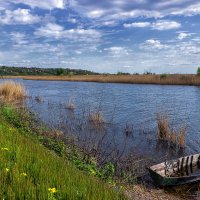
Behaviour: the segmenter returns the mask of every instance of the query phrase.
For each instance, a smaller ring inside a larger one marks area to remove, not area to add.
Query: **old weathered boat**
[[[192,155],[179,158],[175,160],[172,160],[168,161],[149,167],[149,170],[151,178],[152,178],[156,185],[161,186],[173,186],[177,185],[186,184],[199,181],[200,179],[200,154],[196,154]]]

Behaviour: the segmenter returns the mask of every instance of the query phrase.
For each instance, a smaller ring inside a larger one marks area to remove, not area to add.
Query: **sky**
[[[197,66],[200,66],[200,0],[39,0],[0,0],[0,65],[32,67],[56,67],[80,69],[85,69],[103,73],[114,73],[118,72],[139,73],[149,72],[156,73],[196,73]]]

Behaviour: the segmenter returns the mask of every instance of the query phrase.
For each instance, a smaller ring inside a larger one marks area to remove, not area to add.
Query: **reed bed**
[[[115,83],[119,83],[140,84],[150,84],[171,85],[200,85],[200,76],[192,74],[162,74],[160,75],[83,75],[63,76],[10,76],[0,77],[3,78],[22,78],[28,80],[35,80],[62,81],[75,81],[92,82],[96,82]]]
[[[158,138],[159,140],[163,140],[172,145],[173,146],[178,146],[180,148],[185,148],[186,144],[186,135],[187,129],[185,124],[176,131],[174,129],[170,129],[170,126],[168,117],[166,113],[158,113],[157,116],[157,122]]]
[[[22,84],[17,82],[11,81],[6,81],[0,84],[0,100],[1,104],[17,104],[23,101],[26,96],[27,96],[25,88]]]

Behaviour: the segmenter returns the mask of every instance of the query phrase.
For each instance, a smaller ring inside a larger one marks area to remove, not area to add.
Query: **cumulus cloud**
[[[125,23],[124,26],[126,28],[141,28],[150,27],[155,30],[163,31],[166,30],[177,29],[181,27],[181,24],[175,21],[165,20],[159,20],[153,23],[147,22],[142,22],[128,23],[130,24]]]
[[[80,28],[74,29],[64,29],[64,27],[60,25],[53,23],[48,23],[48,24],[37,29],[34,34],[37,36],[44,37],[52,38],[57,39],[63,39],[61,38],[71,39],[75,41],[83,41],[87,42],[88,41],[92,41],[100,39],[101,35],[102,34],[98,31],[93,29],[78,29]]]
[[[152,28],[156,30],[165,30],[176,29],[181,27],[181,24],[175,21],[165,20],[160,20],[152,24]]]
[[[180,40],[183,40],[184,39],[191,35],[191,34],[183,32],[179,33],[179,34],[177,38]]]
[[[158,40],[153,39],[149,39],[147,40],[142,44],[141,44],[140,48],[143,49],[150,50],[155,49],[159,50],[163,49],[167,49],[168,47],[168,46],[163,44]]]
[[[0,24],[31,24],[38,23],[40,21],[40,17],[36,15],[32,15],[30,10],[28,9],[23,9],[19,8],[13,11],[9,10],[5,10],[1,16],[0,14]]]
[[[134,18],[138,17],[155,18],[161,18],[166,16],[175,15],[184,15],[188,16],[200,14],[200,4],[198,0],[182,0],[166,1],[144,0],[137,1],[133,0],[125,1],[119,0],[111,1],[103,0],[99,1],[87,0],[81,1],[83,0],[69,0],[69,6],[83,15],[85,15],[90,18],[101,18],[109,20],[116,19],[120,20],[123,19]]]
[[[7,0],[7,3],[19,4],[19,3],[27,5],[33,8],[38,7],[38,8],[47,9],[55,9],[53,8],[64,9],[65,7],[65,0],[45,0],[39,1],[33,0],[29,0],[23,1],[25,0]],[[4,0],[0,0],[0,4],[2,1],[2,4]]]
[[[119,57],[123,55],[124,56],[125,55],[129,55],[130,51],[130,50],[125,47],[113,46],[114,47],[105,48],[104,51],[106,51],[114,57]]]
[[[87,17],[92,18],[97,18],[101,17],[104,13],[104,10],[93,10],[87,13]]]
[[[151,23],[149,22],[137,22],[133,23],[128,23],[130,24],[125,23],[124,26],[126,28],[130,28],[134,27],[135,28],[139,28],[150,27],[151,25]]]
[[[195,4],[192,4],[189,6],[185,8],[178,10],[172,12],[171,14],[174,15],[178,15],[191,16],[200,14],[200,4],[199,2]]]

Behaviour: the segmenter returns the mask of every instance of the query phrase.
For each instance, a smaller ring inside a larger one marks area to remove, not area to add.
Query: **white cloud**
[[[137,9],[135,10],[134,10],[123,12],[119,12],[115,14],[109,14],[111,15],[107,17],[109,18],[114,19],[122,19],[135,18],[140,17],[153,18],[157,18],[161,16],[161,13],[158,11],[157,11],[141,10]]]
[[[166,30],[177,29],[181,27],[181,24],[175,21],[165,20],[159,20],[153,23],[147,22],[142,22],[128,23],[130,24],[125,23],[124,26],[126,28],[141,28],[150,27],[155,30],[163,31]]]
[[[187,7],[186,8],[178,9],[177,10],[172,12],[171,14],[174,15],[180,15],[187,16],[191,16],[195,15],[200,14],[200,4],[199,2],[196,4],[194,4]]]
[[[163,44],[158,40],[152,39],[148,39],[150,40],[146,40],[143,44],[141,44],[140,48],[143,49],[150,50],[155,49],[159,49],[159,50],[163,49],[167,49],[168,47],[168,46]]]
[[[119,57],[123,55],[129,55],[129,51],[126,47],[122,47],[114,46],[113,47],[105,48],[104,51],[108,51],[113,57]]]
[[[69,18],[67,21],[73,24],[75,24],[79,21],[75,18]]]
[[[189,36],[190,36],[190,34],[182,32],[180,33],[179,34],[177,38],[180,40],[182,40]]]
[[[126,24],[125,22],[124,27],[126,28],[130,28],[134,27],[135,28],[139,28],[150,27],[151,25],[151,23],[149,22],[135,22],[137,23],[132,23]]]
[[[12,41],[17,45],[22,45],[27,44],[31,41],[28,41],[26,35],[24,33],[16,32],[11,32],[10,35]]]
[[[93,10],[87,13],[87,17],[92,18],[97,18],[101,17],[104,13],[104,10]]]
[[[161,31],[166,30],[177,29],[181,27],[181,24],[175,21],[165,20],[158,20],[158,21],[152,24],[152,29],[159,30]]]
[[[142,0],[138,1],[134,0],[116,0],[112,1],[102,0],[97,2],[93,0],[84,0],[86,1],[78,0],[69,0],[69,7],[82,15],[92,19],[98,19],[102,21],[114,20],[117,21],[140,17],[151,18],[162,18],[167,16],[176,15],[188,16],[200,14],[200,5],[199,0],[174,0],[168,1]]]
[[[107,26],[111,26],[116,25],[116,21],[112,20],[110,21],[108,21],[102,22],[102,25]]]
[[[39,1],[35,0],[6,0],[9,2],[16,4],[21,3],[29,6],[33,8],[38,7],[38,8],[47,9],[55,9],[53,8],[64,9],[65,7],[65,0],[43,0]],[[5,0],[0,0],[0,2],[3,1]]]
[[[30,10],[28,9],[21,9],[19,8],[13,11],[9,10],[4,10],[6,11],[2,14],[4,15],[0,15],[0,24],[31,24],[38,23],[40,21],[40,17],[36,15],[32,15]]]
[[[65,38],[67,39],[71,39],[75,41],[83,41],[88,42],[100,39],[101,35],[101,33],[93,29],[78,29],[80,28],[74,29],[69,29],[67,30],[63,27],[57,24],[53,23],[49,23],[45,26],[43,26],[39,28],[35,31],[35,35],[38,36],[43,37],[47,37],[57,39]]]

